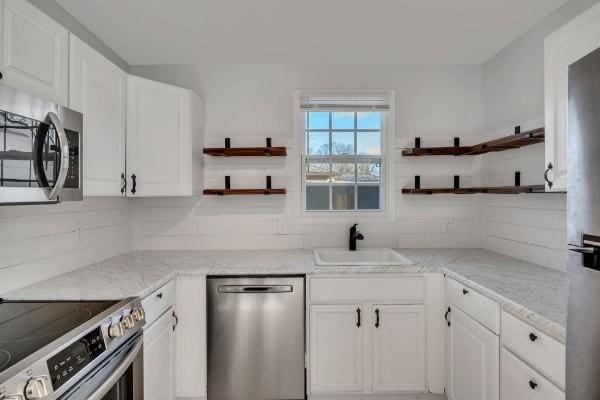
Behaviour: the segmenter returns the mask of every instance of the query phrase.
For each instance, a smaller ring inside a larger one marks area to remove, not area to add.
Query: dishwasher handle
[[[219,293],[289,293],[293,292],[293,285],[221,285],[217,287]]]

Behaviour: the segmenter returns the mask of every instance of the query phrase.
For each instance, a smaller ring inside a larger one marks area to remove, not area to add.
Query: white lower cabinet
[[[314,278],[310,281],[309,302],[309,390],[311,395],[353,395],[386,394],[406,392],[426,392],[426,321],[424,304],[401,304],[419,298],[423,302],[423,297],[411,293],[409,298],[404,291],[382,290],[399,282],[401,287],[407,279],[418,288],[423,288],[423,277],[369,277],[361,277],[366,284],[358,290],[336,291],[341,287],[355,285],[356,277],[324,277]],[[334,304],[319,304],[335,299]],[[365,290],[369,285],[373,286],[372,290]]]
[[[149,327],[145,329],[144,334],[144,400],[169,400],[173,399],[174,387],[173,382],[174,378],[173,363],[174,352],[173,331],[173,312],[171,307]]]
[[[446,393],[448,400],[497,400],[499,396],[499,337],[452,304],[450,304],[449,325],[447,332],[447,380]]]
[[[558,388],[510,352],[503,348],[501,352],[501,384],[500,386],[501,400],[565,400],[565,394]]]
[[[310,307],[310,348],[311,360],[310,364],[311,388],[312,393],[343,393],[362,392],[364,388],[363,371],[363,334],[364,330],[361,304],[352,304],[350,305],[314,305]]]

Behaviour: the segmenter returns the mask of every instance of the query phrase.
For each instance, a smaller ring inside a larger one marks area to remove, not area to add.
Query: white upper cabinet
[[[373,372],[373,392],[377,393],[392,392],[421,392],[425,390],[425,305],[372,305],[372,312]]]
[[[126,103],[127,74],[109,60],[75,36],[70,34],[70,64],[69,107],[84,113],[84,194],[88,196],[120,196],[125,194],[125,161]]]
[[[195,93],[189,90],[129,75],[128,82],[127,109],[127,154],[128,196],[188,196],[200,191],[202,184],[202,156],[203,136],[202,125],[203,103]]]
[[[67,30],[30,3],[22,0],[0,0],[0,37],[2,45],[0,51],[0,71],[3,76],[2,82],[7,85],[56,102],[66,106],[68,102],[68,71],[69,35]]]
[[[545,117],[546,121],[545,160],[547,175],[546,190],[553,191],[565,191],[567,187],[567,140],[568,118],[568,66],[600,47],[600,4],[597,4],[547,37],[545,41]]]

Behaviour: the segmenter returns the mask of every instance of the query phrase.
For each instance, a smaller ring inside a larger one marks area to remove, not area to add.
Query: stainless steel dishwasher
[[[267,276],[263,277],[207,277],[208,330],[208,400],[294,400],[305,399],[305,278],[301,276]]]

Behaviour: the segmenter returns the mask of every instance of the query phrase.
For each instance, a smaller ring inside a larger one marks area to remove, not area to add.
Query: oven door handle
[[[143,346],[143,341],[139,340],[131,350],[125,359],[121,363],[106,379],[86,400],[101,400],[120,379],[130,366],[133,362],[136,357]]]
[[[54,187],[49,190],[48,197],[49,200],[56,200],[62,191],[68,175],[70,157],[69,150],[69,146],[67,136],[62,124],[62,123],[58,117],[54,112],[49,112],[45,118],[45,122],[53,125],[57,133],[61,156],[59,172],[56,179]]]

